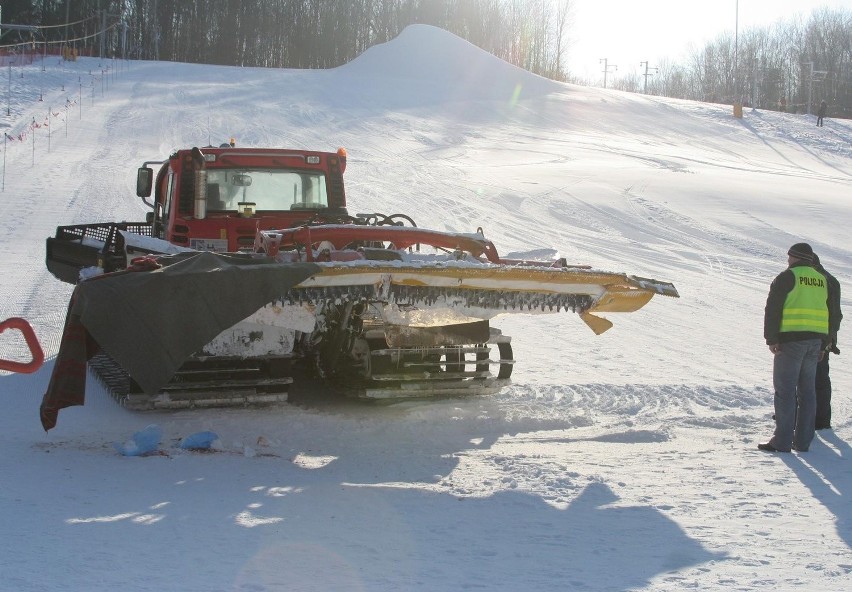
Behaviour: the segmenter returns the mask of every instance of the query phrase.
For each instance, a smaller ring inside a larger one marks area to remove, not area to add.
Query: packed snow
[[[772,433],[771,355],[762,338],[763,308],[770,281],[785,268],[787,247],[806,240],[845,289],[842,306],[849,319],[852,288],[852,122],[829,119],[818,129],[812,116],[749,110],[737,120],[729,106],[682,101],[551,82],[517,69],[438,29],[418,25],[344,66],[323,72],[87,59],[66,63],[54,57],[9,67],[2,179],[2,319],[21,316],[31,322],[48,359],[36,374],[0,373],[3,412],[0,416],[0,533],[0,590],[30,591],[537,590],[852,590],[851,349],[841,326],[840,356],[832,357],[833,430],[819,432],[809,452],[775,455],[756,450]],[[57,427],[45,434],[37,413],[53,366],[72,287],[53,278],[44,267],[44,242],[60,224],[143,219],[147,208],[135,195],[136,168],[177,148],[218,144],[234,136],[238,145],[349,151],[346,179],[350,212],[408,213],[423,228],[471,233],[480,227],[502,254],[555,253],[573,263],[673,282],[682,298],[656,297],[637,313],[607,315],[615,327],[596,337],[575,314],[507,315],[492,322],[514,341],[514,384],[495,396],[379,405],[331,399],[264,410],[244,409],[139,413],[120,408],[90,375],[85,406],[61,410]],[[0,359],[29,359],[18,331],[0,335]],[[119,451],[158,429],[163,437],[154,455],[126,456]],[[208,433],[211,452],[187,451],[180,442]]]

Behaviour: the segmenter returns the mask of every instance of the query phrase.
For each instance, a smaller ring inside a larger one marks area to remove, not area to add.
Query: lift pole
[[[617,65],[608,65],[608,58],[603,58],[598,61],[604,64],[603,75],[604,73],[604,88],[608,87],[607,86],[607,76],[610,67],[617,71]]]
[[[659,71],[657,67],[649,68],[649,61],[640,61],[640,68],[644,64],[645,68],[644,77],[644,88],[643,93],[647,95],[647,81],[649,76],[654,74],[649,74],[649,70],[653,70],[655,72]]]

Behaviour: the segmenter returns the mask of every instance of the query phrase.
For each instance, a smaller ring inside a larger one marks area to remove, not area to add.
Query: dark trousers
[[[815,386],[816,390],[816,410],[815,425],[816,429],[822,429],[830,427],[831,423],[831,394],[832,388],[829,373],[829,353],[825,352],[823,358],[817,365]]]

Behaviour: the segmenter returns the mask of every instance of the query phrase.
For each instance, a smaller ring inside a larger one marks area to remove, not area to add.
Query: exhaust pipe
[[[199,148],[195,147],[191,150],[194,172],[194,211],[196,219],[205,219],[207,210],[207,173],[204,155]]]

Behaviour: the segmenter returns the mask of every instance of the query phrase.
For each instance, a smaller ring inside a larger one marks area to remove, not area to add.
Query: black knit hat
[[[808,262],[813,262],[814,253],[812,247],[806,243],[795,243],[788,251],[788,255]]]

